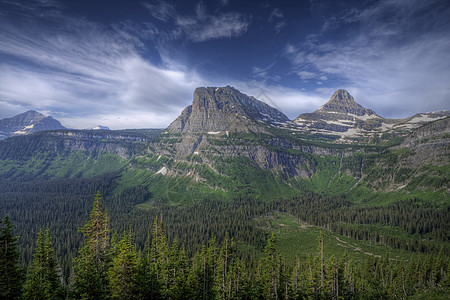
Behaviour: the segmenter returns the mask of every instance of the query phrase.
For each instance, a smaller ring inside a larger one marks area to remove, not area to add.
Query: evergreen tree
[[[302,269],[302,265],[300,264],[300,260],[297,256],[294,267],[291,274],[289,285],[289,298],[296,299],[304,299],[308,297],[308,291],[309,289],[307,277],[308,277],[306,269]]]
[[[63,299],[63,293],[61,285],[61,278],[60,278],[58,265],[55,257],[51,239],[51,235],[48,227],[44,235],[42,230],[39,231],[33,260],[28,270],[27,279],[24,289],[24,299]]]
[[[138,282],[140,298],[145,299],[161,299],[160,293],[161,287],[157,277],[157,264],[154,260],[155,254],[154,256],[151,239],[151,235],[152,234],[148,233],[147,239],[141,260],[140,259]]]
[[[17,245],[18,237],[13,235],[13,226],[8,216],[6,216],[3,222],[0,220],[1,225],[0,230],[0,299],[18,299],[21,294],[21,288],[23,277],[23,271],[19,264],[19,260],[20,254]]]
[[[284,270],[285,264],[282,258],[277,252],[275,248],[276,238],[273,232],[271,237],[268,241],[264,251],[266,256],[260,261],[261,271],[261,284],[263,296],[266,299],[280,299],[284,297],[285,291],[285,277]]]
[[[113,299],[138,299],[139,297],[138,279],[139,273],[139,261],[136,249],[132,239],[132,233],[130,229],[130,232],[124,236],[117,246],[117,254],[113,259],[113,263],[108,272],[110,285],[111,297]]]
[[[74,274],[72,282],[72,297],[80,299],[101,299],[106,298],[108,291],[108,280],[107,273],[109,260],[110,240],[110,225],[108,213],[103,207],[99,191],[95,197],[92,212],[91,210],[90,219],[81,230],[85,236],[85,242],[74,262]]]
[[[190,298],[195,299],[216,299],[215,279],[214,281],[216,259],[215,255],[217,254],[217,247],[214,239],[212,239],[209,244],[209,248],[203,245],[200,253],[197,253],[194,257],[191,270],[191,273],[189,277],[190,292]]]
[[[185,252],[184,248],[180,250],[175,239],[170,249],[170,255],[168,273],[169,277],[168,298],[173,299],[183,299],[188,293],[188,287],[187,283],[189,272],[189,268],[188,259]]]
[[[164,230],[164,225],[162,216],[161,215],[158,222],[158,218],[155,218],[153,229],[152,239],[151,254],[150,262],[153,270],[156,276],[156,280],[159,282],[160,290],[158,291],[165,299],[168,296],[169,282],[168,265],[169,267],[169,246]]]

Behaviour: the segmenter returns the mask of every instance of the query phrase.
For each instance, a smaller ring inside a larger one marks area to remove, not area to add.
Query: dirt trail
[[[361,252],[366,255],[369,255],[374,257],[381,258],[381,255],[377,255],[370,252],[363,252],[361,248],[354,246],[340,239],[338,238],[340,237],[336,237],[336,240],[341,243],[340,245],[344,247],[348,247],[354,250],[355,251]]]

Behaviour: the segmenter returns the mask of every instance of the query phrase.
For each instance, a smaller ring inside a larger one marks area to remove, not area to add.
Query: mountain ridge
[[[331,134],[320,134],[303,129],[273,108],[230,87],[198,88],[194,93],[193,101],[167,129],[154,131],[138,130],[112,131],[102,130],[66,130],[45,132],[7,139],[0,142],[0,174],[4,179],[14,178],[53,177],[99,175],[105,170],[121,172],[120,180],[129,184],[144,184],[155,197],[176,203],[191,197],[237,198],[254,197],[264,199],[276,197],[278,189],[283,196],[291,196],[305,189],[317,192],[351,194],[359,191],[419,193],[424,189],[445,198],[442,191],[448,183],[444,180],[449,143],[444,126],[438,122],[407,144],[401,144],[408,134],[412,134],[421,128],[422,123],[433,124],[448,112],[436,112],[432,114],[418,114],[406,120],[396,121],[391,125],[403,126],[401,133],[386,134],[385,140],[338,140]],[[354,126],[353,115],[346,113],[317,113],[317,115],[348,116],[348,127]],[[336,96],[332,104],[343,100]],[[349,102],[351,96],[341,93]],[[194,191],[189,195],[183,196],[187,190]],[[361,109],[357,104],[350,102],[351,106]],[[424,142],[424,138],[432,138],[431,142]]]

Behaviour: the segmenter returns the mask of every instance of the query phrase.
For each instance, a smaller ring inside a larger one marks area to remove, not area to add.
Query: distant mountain
[[[379,138],[386,133],[391,134],[386,138],[391,138],[397,135],[404,136],[410,133],[412,129],[417,128],[426,123],[444,118],[450,115],[448,111],[418,114],[406,119],[386,119],[376,114],[373,110],[364,108],[354,100],[354,98],[345,90],[339,89],[333,95],[327,103],[314,112],[301,114],[293,121],[298,130],[316,134],[331,135],[338,137],[340,142],[349,142],[352,140],[361,142],[361,139],[367,141],[374,138]]]
[[[111,129],[107,126],[99,125],[93,128],[91,129],[94,130],[109,130]]]
[[[46,117],[42,114],[35,111],[31,110],[26,112],[10,118],[0,119],[0,139],[4,139],[12,136],[23,135],[27,135],[36,132],[48,130],[52,130],[65,129],[60,122],[50,116]]]
[[[203,132],[217,133],[231,131],[247,132],[249,131],[258,132],[262,130],[260,123],[267,124],[277,124],[284,123],[289,121],[288,117],[276,109],[252,97],[248,96],[229,86],[224,87],[205,87],[197,88],[194,92],[192,105],[188,106],[174,122],[166,129],[170,132],[186,133]]]

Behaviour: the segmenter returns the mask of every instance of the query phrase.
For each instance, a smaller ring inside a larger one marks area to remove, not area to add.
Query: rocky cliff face
[[[450,157],[450,117],[443,119],[428,123],[418,128],[408,135],[402,143],[395,148],[407,148],[411,149],[413,153],[405,164],[409,166],[415,167],[429,163],[437,165],[443,165],[448,164],[448,157]]]
[[[36,132],[48,130],[52,130],[65,129],[65,127],[61,125],[61,123],[50,116],[46,117],[42,114],[31,110],[11,118],[7,118],[0,120],[0,140],[11,136],[24,135],[30,134]]]
[[[167,129],[169,132],[178,133],[199,133],[239,132],[259,132],[264,130],[258,122],[269,124],[277,124],[286,122],[290,120],[283,113],[256,99],[248,96],[231,87],[220,87],[197,88],[194,92],[192,105],[188,106],[181,114]]]
[[[159,142],[150,147],[156,150],[154,154],[167,156],[177,161],[191,162],[199,160],[213,167],[217,161],[224,161],[232,159],[246,158],[253,164],[264,170],[268,170],[288,178],[299,176],[309,178],[316,172],[316,164],[310,155],[328,155],[336,157],[344,157],[366,150],[349,148],[336,148],[318,145],[306,144],[300,140],[293,137],[291,132],[288,128],[291,124],[285,115],[264,103],[246,95],[231,87],[222,88],[199,88],[195,90],[192,105],[186,108],[176,120],[169,126]],[[358,114],[363,110],[365,114],[374,113],[359,106],[347,92],[341,91],[336,93],[335,100],[329,102],[323,109],[332,109],[337,106],[342,110],[348,106],[348,110]],[[180,173],[167,166],[168,174]],[[279,138],[277,130],[288,134]]]

